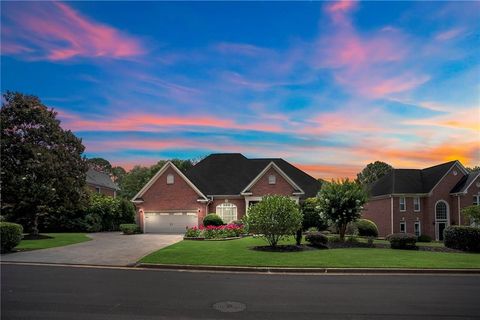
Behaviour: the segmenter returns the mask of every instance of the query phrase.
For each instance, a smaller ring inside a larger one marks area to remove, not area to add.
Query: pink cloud
[[[463,29],[461,28],[452,28],[452,29],[441,32],[435,35],[435,39],[441,41],[446,41],[457,37],[462,33]]]
[[[94,57],[127,58],[143,54],[145,50],[140,41],[110,26],[96,22],[82,15],[64,3],[53,2],[31,3],[12,4],[5,9],[9,11],[8,20],[8,29],[2,32],[5,39],[2,49],[2,53],[7,54],[18,53],[32,59],[65,60],[77,57]],[[21,51],[15,48],[29,48]]]
[[[345,12],[350,10],[355,7],[356,3],[356,1],[345,0],[341,0],[339,1],[332,1],[332,3],[331,4],[327,6],[327,11],[332,12]]]

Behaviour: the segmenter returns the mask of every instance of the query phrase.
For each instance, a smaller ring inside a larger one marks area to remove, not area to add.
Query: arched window
[[[448,211],[447,204],[443,201],[439,201],[436,205],[435,209],[436,219],[437,220],[446,220],[449,218],[447,217]]]
[[[167,184],[173,184],[174,182],[174,175],[172,174],[168,174],[167,177]]]
[[[216,207],[216,214],[220,216],[222,219],[224,223],[229,223],[234,220],[237,220],[237,208],[234,204],[230,203],[222,203]]]

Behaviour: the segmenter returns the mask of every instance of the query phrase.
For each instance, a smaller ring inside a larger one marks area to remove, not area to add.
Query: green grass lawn
[[[22,251],[33,250],[64,246],[82,242],[91,240],[91,238],[87,237],[85,233],[48,233],[43,235],[53,237],[49,239],[31,240],[22,240],[18,246],[14,248]]]
[[[263,252],[251,250],[251,246],[266,245],[263,239],[248,237],[239,240],[223,241],[191,241],[185,240],[155,252],[143,258],[139,262],[150,263],[199,265],[248,266],[295,267],[379,267],[418,268],[480,268],[480,254],[432,252],[370,248],[359,248],[316,250],[310,250],[299,252]],[[294,241],[283,242],[293,244]]]

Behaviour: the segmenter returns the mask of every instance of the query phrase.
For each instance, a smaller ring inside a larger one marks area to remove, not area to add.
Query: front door
[[[444,236],[443,234],[447,224],[446,222],[437,222],[438,230],[438,239],[439,241],[443,241],[444,240]]]

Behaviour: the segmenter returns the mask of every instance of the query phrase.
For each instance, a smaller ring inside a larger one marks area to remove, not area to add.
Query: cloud
[[[457,37],[462,34],[463,30],[464,32],[463,28],[453,28],[448,30],[440,32],[435,35],[435,39],[441,41],[445,41],[450,40]]]
[[[82,15],[66,4],[58,2],[45,2],[39,3],[30,2],[26,3],[9,3],[4,9],[6,29],[2,31],[2,37],[4,41],[2,48],[2,54],[15,54],[30,59],[44,59],[54,61],[68,60],[77,57],[101,57],[123,59],[145,54],[146,50],[141,41],[129,35],[110,26],[96,22]]]

